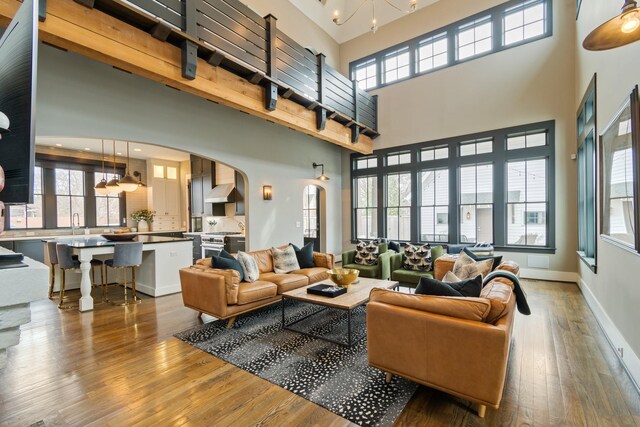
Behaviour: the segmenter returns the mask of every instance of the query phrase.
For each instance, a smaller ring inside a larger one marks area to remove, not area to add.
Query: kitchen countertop
[[[187,236],[191,236],[210,235],[216,235],[220,233],[221,232],[217,232],[213,231],[215,232],[184,232],[183,234]],[[234,234],[226,234],[225,237],[245,237],[245,235],[241,233],[238,233]]]
[[[47,240],[65,238],[84,238],[99,237],[104,233],[98,233],[86,234],[82,233],[77,235],[69,234],[47,234],[27,236],[0,236],[0,241],[10,241],[33,240]],[[184,233],[184,230],[159,230],[155,231],[141,232],[136,232],[136,234],[143,235],[149,234],[168,233],[175,232]]]
[[[71,238],[66,237],[62,238],[47,239],[43,239],[43,242],[54,240],[63,243],[65,243],[75,248],[87,248],[109,246],[113,246],[119,242],[110,241],[100,236],[96,237],[83,238],[83,236],[75,236]],[[156,236],[140,235],[128,242],[141,242],[144,244],[171,243],[175,242],[192,241],[188,238],[179,238]]]

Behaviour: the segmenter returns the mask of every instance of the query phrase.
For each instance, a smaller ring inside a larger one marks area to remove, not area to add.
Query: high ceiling
[[[339,43],[343,43],[370,31],[372,16],[372,3],[375,2],[376,16],[378,27],[401,18],[407,14],[396,10],[384,0],[326,0],[325,4],[319,0],[289,0],[292,4],[310,18]],[[338,27],[332,22],[334,11],[338,10],[341,18],[344,19],[351,15],[364,1],[366,2],[348,23]],[[402,10],[409,10],[410,0],[388,0]],[[417,0],[417,9],[425,7],[438,0]]]

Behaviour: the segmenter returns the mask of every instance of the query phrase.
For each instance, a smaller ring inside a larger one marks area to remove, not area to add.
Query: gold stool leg
[[[136,266],[132,266],[131,268],[132,274],[132,290],[133,300],[135,304],[140,303],[141,299],[137,297],[136,282],[136,276],[135,272]]]
[[[59,309],[66,310],[77,308],[77,306],[73,305],[65,305],[64,303],[64,299],[66,280],[66,271],[65,269],[61,269],[61,282],[60,297],[60,301],[58,307]]]
[[[53,292],[55,280],[55,264],[51,264],[50,267],[50,282],[48,294],[48,298],[51,299],[53,298]]]

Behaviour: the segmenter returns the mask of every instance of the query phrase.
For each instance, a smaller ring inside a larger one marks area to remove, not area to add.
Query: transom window
[[[460,60],[478,55],[492,50],[492,25],[491,16],[487,16],[460,26],[456,37],[457,41],[457,58]]]
[[[448,158],[448,146],[436,146],[438,147],[426,148],[421,150],[420,157],[421,161],[430,161],[444,159]]]
[[[460,156],[468,156],[489,153],[491,153],[493,149],[493,139],[485,139],[483,140],[469,141],[461,142],[459,148],[460,152]]]
[[[376,60],[372,59],[357,65],[353,68],[352,77],[354,79],[357,81],[359,87],[363,90],[374,88],[377,86],[377,73]]]
[[[396,153],[391,153],[386,156],[386,162],[387,166],[390,166],[402,164],[407,164],[411,162],[411,152],[398,152]]]
[[[23,229],[44,228],[43,196],[42,173],[42,168],[38,167],[35,167],[34,172],[34,198],[32,204],[25,204],[9,206],[10,229]]]
[[[74,216],[78,219],[73,224],[77,226],[85,226],[85,208],[84,197],[85,193],[84,172],[80,170],[60,169],[55,169],[55,187],[57,214],[57,223],[58,227],[71,227]]]
[[[360,170],[363,169],[373,168],[377,167],[377,157],[367,157],[365,158],[361,158],[356,161],[355,167]]]
[[[507,204],[507,243],[511,245],[536,246],[547,246],[547,239],[546,214],[548,210],[547,203],[547,159],[537,159],[535,160],[513,161],[508,163],[507,170],[508,199]]]
[[[449,242],[449,219],[448,215],[449,205],[449,171],[446,169],[434,169],[421,171],[419,175],[420,195],[420,235],[421,241],[434,242]]]
[[[545,33],[545,3],[541,0],[530,0],[509,8],[504,12],[503,25],[503,44],[508,45],[541,36]]]
[[[369,239],[376,238],[378,234],[378,229],[377,224],[378,220],[377,209],[378,204],[377,201],[377,178],[374,176],[367,176],[354,179],[355,197],[355,219],[356,237],[359,239]]]
[[[411,239],[411,175],[408,173],[387,174],[386,181],[386,216],[385,214],[387,237],[390,239],[407,241]]]
[[[525,133],[510,135],[507,138],[507,149],[510,150],[529,148],[547,145],[547,133],[544,131],[533,131]]]
[[[409,48],[406,47],[399,50],[386,54],[383,61],[383,73],[384,79],[383,83],[388,83],[409,77],[410,68]]]
[[[448,44],[447,33],[446,32],[430,37],[418,43],[417,56],[418,67],[417,72],[424,72],[447,65],[448,61]]]

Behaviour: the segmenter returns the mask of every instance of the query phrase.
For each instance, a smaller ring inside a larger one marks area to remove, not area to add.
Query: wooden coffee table
[[[367,303],[372,289],[376,288],[391,289],[395,289],[399,286],[399,282],[395,281],[364,278],[360,278],[358,283],[351,285],[346,293],[333,298],[307,293],[307,288],[311,286],[315,286],[319,284],[333,284],[330,280],[326,280],[286,292],[282,294],[282,328],[346,346],[352,346],[355,342],[352,336],[352,313],[355,308]],[[331,339],[293,328],[292,326],[310,317],[322,312],[328,308],[332,308],[346,311],[348,319],[348,330],[346,342]],[[290,323],[286,323],[285,307],[288,299],[321,306],[323,308]]]

